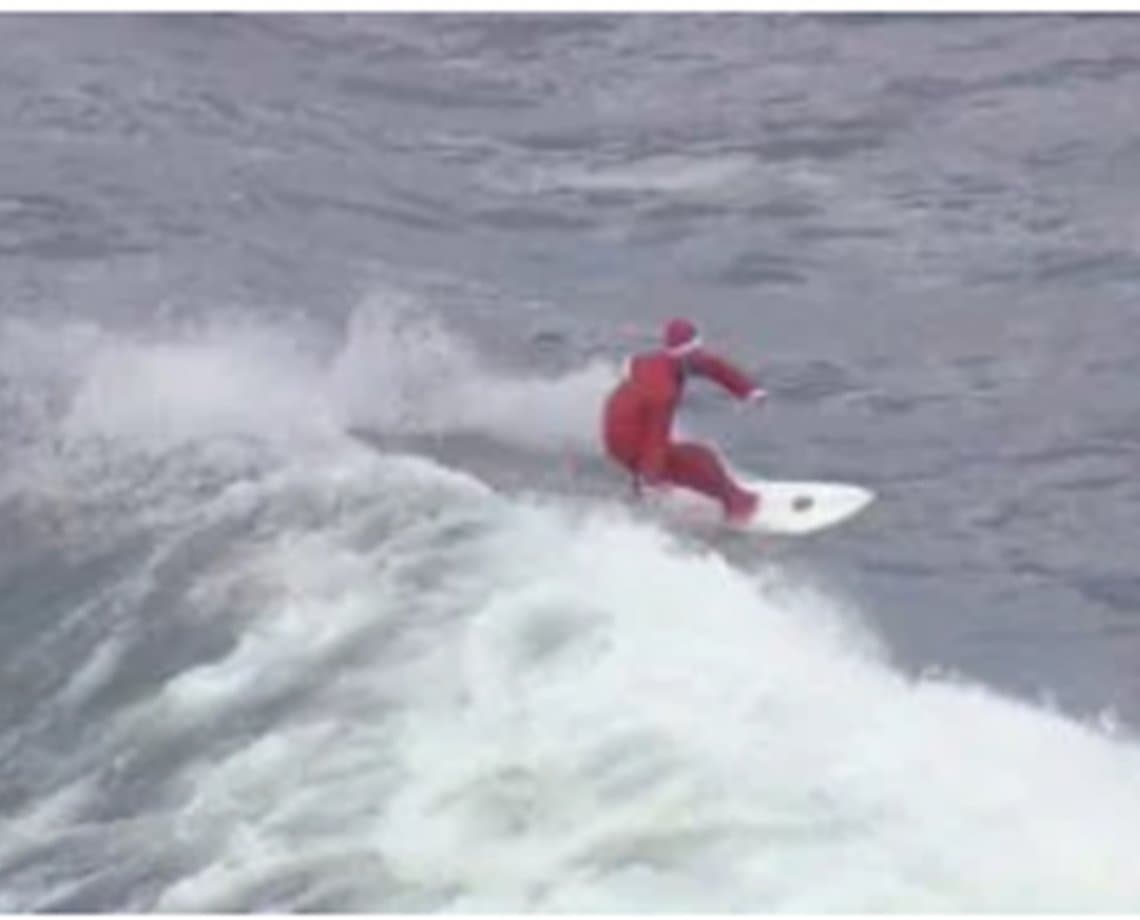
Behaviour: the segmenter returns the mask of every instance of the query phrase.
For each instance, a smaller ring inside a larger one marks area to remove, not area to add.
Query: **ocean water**
[[[1136,564],[1140,493],[1140,235],[1140,19],[1102,16],[506,15],[259,15],[0,16],[0,912],[809,912],[1140,911],[1140,567]],[[670,529],[630,504],[596,447],[597,408],[625,356],[672,314],[692,315],[710,343],[759,373],[772,398],[761,410],[740,411],[709,389],[694,388],[680,423],[757,475],[863,482],[880,496],[859,520],[808,540],[760,542]]]

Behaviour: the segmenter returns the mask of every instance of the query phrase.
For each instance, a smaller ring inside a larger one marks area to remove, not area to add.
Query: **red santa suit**
[[[720,501],[729,520],[742,521],[753,515],[758,505],[758,496],[735,483],[717,453],[705,444],[672,441],[671,428],[688,377],[693,374],[713,381],[741,400],[759,400],[766,395],[749,375],[726,360],[702,348],[696,327],[688,320],[676,319],[666,324],[662,348],[631,357],[625,377],[606,401],[603,420],[603,439],[607,453],[633,475],[636,490],[643,483],[654,485],[672,484],[692,489]]]

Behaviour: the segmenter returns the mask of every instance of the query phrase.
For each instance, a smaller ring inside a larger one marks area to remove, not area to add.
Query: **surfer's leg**
[[[641,402],[629,388],[619,387],[606,403],[603,419],[603,444],[608,457],[630,473],[631,498],[640,501],[642,489],[640,470],[644,439],[644,413]]]
[[[721,502],[727,517],[731,520],[745,520],[755,511],[757,504],[757,495],[738,486],[728,472],[718,454],[708,446],[691,441],[671,445],[667,453],[666,470],[669,481],[701,493]]]
[[[603,412],[602,427],[602,440],[607,455],[613,460],[632,471],[636,461],[639,438],[637,408],[630,397],[629,391],[620,386],[608,399]]]

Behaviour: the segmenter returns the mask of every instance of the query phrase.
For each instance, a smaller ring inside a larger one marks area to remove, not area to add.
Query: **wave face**
[[[330,421],[350,415],[346,367],[379,338],[370,330],[323,364],[254,331],[176,341],[133,341],[81,328],[8,327],[23,359],[24,429],[53,432],[14,451],[4,479],[3,515],[17,550],[4,561],[3,766],[7,828],[0,850],[4,910],[229,911],[264,910],[630,911],[1031,910],[1128,908],[1140,899],[1134,864],[1140,815],[1140,753],[1131,742],[960,681],[906,677],[890,665],[858,607],[775,563],[743,567],[608,500],[506,492],[426,457],[363,446]],[[583,386],[574,375],[529,394],[555,417]],[[68,394],[66,415],[40,413],[53,395]],[[512,378],[487,379],[492,390],[510,392]]]

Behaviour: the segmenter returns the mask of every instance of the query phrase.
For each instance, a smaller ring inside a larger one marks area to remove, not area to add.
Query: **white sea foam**
[[[400,653],[331,670],[320,702],[216,762],[191,766],[183,827],[210,828],[212,859],[163,895],[163,910],[239,909],[265,888],[292,880],[312,899],[320,891],[358,910],[425,904],[463,910],[965,910],[1128,909],[1140,895],[1132,864],[1140,816],[1140,751],[1084,726],[971,686],[936,680],[909,681],[884,662],[853,609],[772,572],[755,575],[734,569],[718,556],[685,550],[660,531],[611,512],[588,513],[504,503],[496,506],[497,524],[462,552],[423,560],[435,573],[411,599],[404,578],[333,565],[340,588],[306,594],[312,640],[277,621],[297,614],[273,605],[224,667],[246,674],[253,689],[270,653],[275,667],[310,669],[326,644],[396,620],[418,635]],[[299,550],[334,562],[328,547],[293,540],[288,564],[262,564],[296,574]],[[337,867],[370,865],[365,875]]]
[[[597,450],[598,407],[619,373],[615,364],[599,360],[566,375],[552,378],[507,372],[491,368],[471,343],[431,315],[390,300],[366,302],[353,316],[345,346],[332,368],[333,393],[348,423],[386,433],[405,434],[478,433],[512,445],[543,451],[575,450],[585,452]]]

